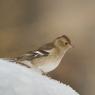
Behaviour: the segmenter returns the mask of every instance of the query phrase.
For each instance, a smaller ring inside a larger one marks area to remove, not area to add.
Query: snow
[[[57,81],[46,76],[41,74],[39,71],[40,70],[31,69],[33,70],[23,67],[25,66],[21,66],[18,64],[16,64],[12,62],[8,62],[7,60],[0,59],[0,95],[80,95],[68,85],[66,85]]]

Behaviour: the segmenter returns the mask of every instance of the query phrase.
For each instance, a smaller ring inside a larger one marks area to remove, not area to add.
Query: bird
[[[40,70],[44,73],[47,74],[47,73],[52,71],[58,67],[61,61],[65,54],[72,46],[70,39],[65,35],[61,35],[63,36],[58,37],[49,43],[46,44],[42,46],[36,50],[32,51],[29,51],[22,55],[18,57],[10,59],[11,61],[15,61],[16,63],[24,66],[28,68],[36,68]]]

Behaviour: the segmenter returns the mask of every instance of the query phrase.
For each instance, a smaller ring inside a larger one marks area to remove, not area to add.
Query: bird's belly
[[[53,61],[53,58],[48,59],[47,57],[46,59],[42,59],[38,61],[40,63],[36,64],[35,64],[37,68],[41,69],[42,71],[46,73],[52,71],[53,70],[59,65],[60,61],[61,60],[55,59],[57,60],[54,59]],[[36,63],[37,63],[37,62],[36,61]]]
[[[46,72],[46,73],[51,71],[55,69],[55,68],[59,65],[55,63],[57,62],[53,63],[55,62],[49,62],[47,63],[46,63],[38,67],[40,69],[44,72]]]

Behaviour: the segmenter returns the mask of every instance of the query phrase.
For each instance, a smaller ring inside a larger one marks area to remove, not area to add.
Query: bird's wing
[[[49,43],[50,44],[47,44],[41,47],[37,50],[33,51],[30,51],[23,55],[19,57],[17,57],[17,60],[22,60],[20,61],[26,60],[30,61],[36,58],[45,57],[43,56],[47,56],[51,53],[50,52],[53,48],[54,47],[53,44]]]

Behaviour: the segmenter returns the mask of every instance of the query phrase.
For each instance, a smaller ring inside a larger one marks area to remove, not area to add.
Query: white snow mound
[[[0,95],[80,95],[68,85],[66,85],[55,80],[48,77],[44,75],[42,75],[35,70],[31,70],[22,66],[21,66],[17,64],[11,63],[13,62],[9,62],[6,60],[0,59]]]

